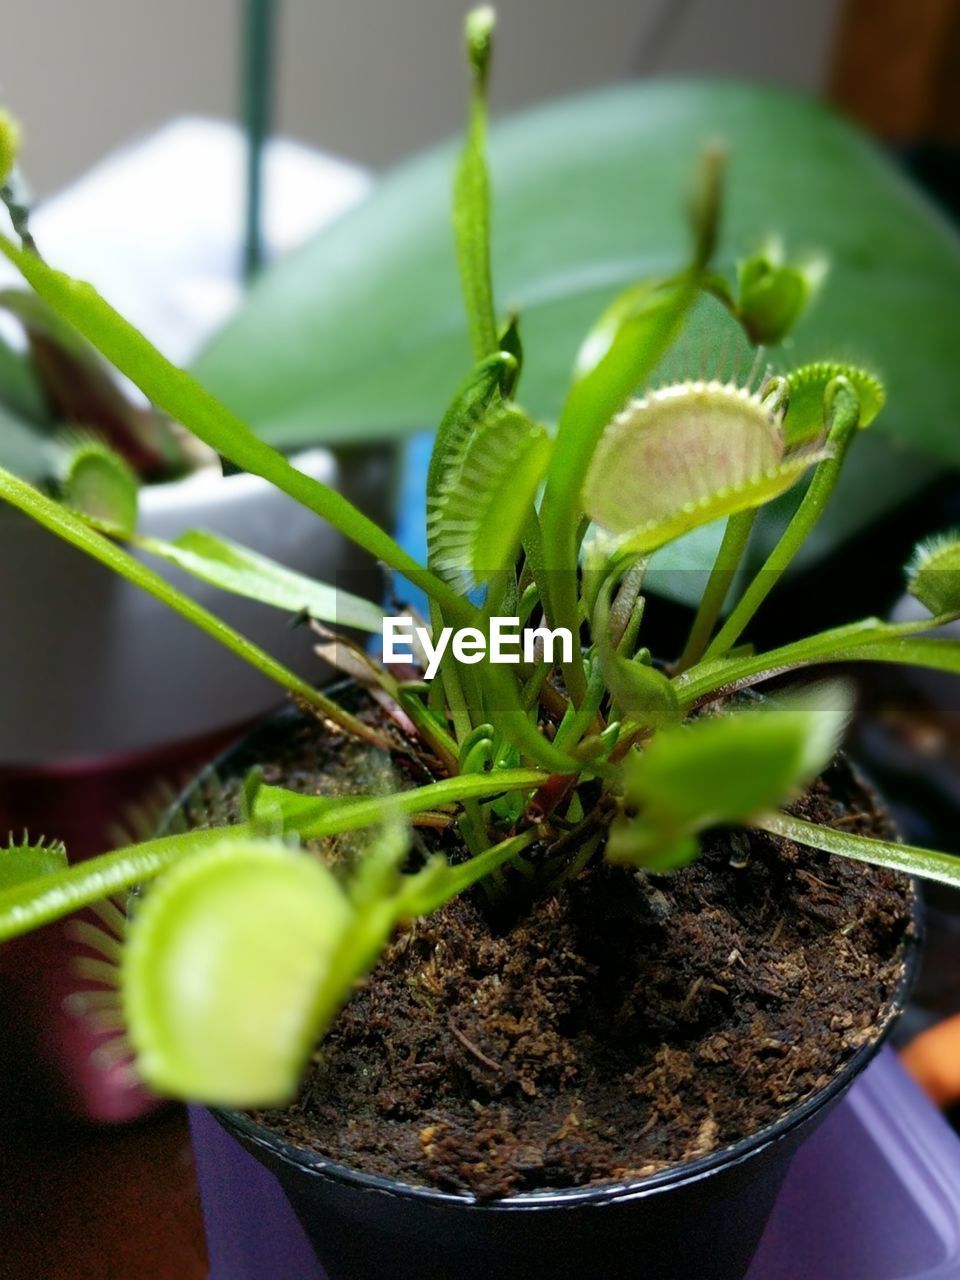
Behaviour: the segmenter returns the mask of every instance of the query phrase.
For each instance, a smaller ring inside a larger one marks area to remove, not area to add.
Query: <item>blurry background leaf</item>
[[[48,423],[49,416],[38,380],[26,353],[15,349],[0,335],[0,405],[32,424],[41,425]]]
[[[821,248],[830,256],[833,272],[816,306],[798,330],[792,362],[829,356],[877,367],[888,383],[891,403],[879,427],[941,457],[960,463],[960,436],[952,428],[960,373],[953,369],[952,338],[960,322],[960,246],[955,234],[875,147],[821,105],[771,90],[734,85],[680,83],[628,86],[571,99],[519,116],[493,132],[494,262],[501,305],[521,310],[528,359],[521,393],[531,413],[556,417],[578,345],[602,306],[630,281],[675,270],[684,260],[686,230],[681,201],[699,143],[720,133],[732,146],[720,266],[728,270],[775,228],[792,253]],[[204,380],[271,440],[287,448],[317,440],[387,434],[434,425],[470,360],[457,279],[450,216],[454,145],[415,159],[386,177],[370,199],[268,274],[233,321],[195,366]]]
[[[16,416],[0,403],[0,465],[32,483],[42,483],[50,477],[54,469],[58,450],[48,436],[37,432],[33,423]]]
[[[525,406],[536,417],[556,417],[578,346],[597,314],[624,285],[677,269],[684,259],[686,230],[681,204],[696,153],[705,137],[724,136],[731,147],[727,204],[717,266],[731,278],[735,264],[776,231],[792,255],[822,249],[831,261],[831,275],[791,342],[789,363],[828,358],[862,363],[883,375],[890,398],[872,437],[859,441],[845,481],[820,532],[820,547],[831,546],[923,487],[943,463],[960,463],[960,436],[954,426],[960,376],[952,345],[960,326],[960,241],[940,216],[873,144],[823,106],[782,92],[739,85],[684,82],[624,86],[573,98],[520,115],[492,131],[494,268],[500,305],[521,311],[527,359],[521,390]],[[195,371],[272,442],[287,449],[321,440],[388,436],[434,426],[469,364],[469,346],[458,286],[450,214],[456,143],[418,157],[386,177],[370,199],[265,276],[241,311],[199,359]],[[706,563],[716,542],[712,532],[698,539],[695,563]],[[701,332],[690,342],[694,356],[708,339]]]

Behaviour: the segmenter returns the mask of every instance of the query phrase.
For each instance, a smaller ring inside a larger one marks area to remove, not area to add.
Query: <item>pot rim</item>
[[[270,490],[270,485],[260,476],[243,471],[226,474],[213,465],[206,465],[176,479],[143,485],[140,494],[144,517],[161,515],[171,511],[197,507],[208,509],[226,503],[230,504],[246,502],[250,497]],[[320,446],[298,449],[287,457],[292,465],[324,479],[329,483],[336,483],[335,470],[336,465],[330,450]]]
[[[726,1168],[745,1163],[811,1120],[819,1112],[840,1097],[882,1048],[903,1011],[917,975],[922,947],[921,898],[917,880],[911,876],[912,926],[904,935],[899,978],[884,1008],[883,1021],[874,1027],[875,1034],[855,1051],[824,1085],[761,1129],[694,1160],[679,1162],[639,1177],[582,1186],[528,1191],[486,1201],[469,1192],[450,1192],[352,1168],[311,1149],[292,1144],[242,1110],[210,1107],[206,1108],[224,1129],[246,1146],[268,1152],[270,1158],[313,1177],[352,1190],[442,1207],[492,1211],[570,1209],[580,1206],[596,1206],[645,1198],[664,1190],[697,1183]],[[187,784],[160,823],[160,834],[206,780],[218,776],[261,728],[285,720],[300,720],[304,714],[288,706],[265,718],[240,740],[229,747]],[[876,790],[842,752],[839,757],[864,785]],[[336,682],[327,691],[334,695],[355,683],[350,679]]]

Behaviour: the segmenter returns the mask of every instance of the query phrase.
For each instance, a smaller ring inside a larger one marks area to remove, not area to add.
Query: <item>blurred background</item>
[[[690,73],[747,78],[826,95],[883,136],[902,142],[956,140],[960,129],[956,28],[958,17],[954,0],[803,0],[540,0],[507,0],[499,8],[510,37],[500,49],[493,100],[499,111],[633,75]],[[236,0],[168,0],[164,5],[108,0],[76,5],[63,0],[5,0],[0,80],[4,97],[28,124],[26,161],[38,197],[51,194],[118,146],[178,115],[197,113],[231,118],[238,108],[242,31]],[[280,132],[378,168],[458,128],[464,95],[460,67],[448,54],[460,41],[461,7],[449,0],[278,0],[276,126]]]
[[[246,129],[290,139],[267,170],[261,231],[267,258],[282,255],[364,197],[393,163],[460,130],[466,96],[460,48],[464,6],[449,0],[100,0],[4,0],[0,24],[0,99],[24,124],[23,170],[38,204],[36,224],[55,262],[90,276],[175,359],[188,359],[244,300],[241,269],[252,262]],[[960,192],[960,0],[503,0],[491,106],[498,116],[554,97],[626,80],[678,76],[747,80],[798,91],[837,108],[863,128],[951,219]],[[13,991],[4,1025],[31,1050],[7,1094],[27,1122],[0,1137],[0,1274],[7,1280],[133,1280],[137,1276],[198,1280],[207,1270],[190,1152],[182,1113],[118,1091],[91,1062],[92,1045],[61,1012],[70,983],[60,952],[45,945],[0,964],[0,996]],[[209,755],[241,724],[266,709],[227,663],[211,664],[197,684],[215,687],[220,702],[195,712],[188,735],[176,736],[182,713],[158,684],[149,714],[139,696],[145,677],[183,639],[131,615],[136,638],[105,653],[98,625],[71,655],[75,670],[108,659],[117,714],[94,677],[84,690],[47,691],[56,714],[37,714],[39,688],[65,678],[62,632],[26,614],[21,586],[39,600],[44,582],[68,614],[109,588],[46,559],[44,534],[37,544],[4,542],[6,564],[0,563],[0,616],[18,599],[21,632],[0,636],[0,722],[0,833],[16,822],[65,836],[76,854],[102,849],[108,827],[161,776],[172,782]],[[869,692],[860,743],[915,835],[960,851],[960,710],[939,685],[893,689],[879,680]],[[234,486],[239,504],[220,525],[299,568],[328,575],[342,568],[343,549],[325,542],[302,552],[309,535]],[[302,464],[339,483],[378,514],[404,519],[421,472],[387,499],[397,459],[375,450],[348,459],[318,449]],[[914,1031],[957,1006],[960,918],[955,902],[942,901],[928,993]],[[915,504],[959,520],[957,473],[940,458],[914,487],[915,505],[898,530],[869,530],[871,552],[924,531]],[[143,517],[164,535],[184,525],[184,513],[146,495]],[[956,239],[932,216],[944,257],[956,269]],[[283,619],[262,640],[283,650],[292,644]],[[234,130],[211,130],[195,117],[230,122]],[[289,547],[269,544],[278,528],[286,530]],[[65,706],[79,729],[68,743]],[[109,606],[116,626],[119,607],[110,587]]]
[[[26,166],[39,197],[53,193],[111,150],[177,115],[197,113],[230,117],[237,110],[242,37],[236,0],[168,0],[163,4],[100,0],[94,5],[55,0],[5,0],[3,56],[0,62],[3,96],[27,124]],[[835,57],[835,39],[843,18],[843,0],[591,0],[508,0],[498,7],[506,37],[499,48],[493,103],[497,110],[511,110],[546,98],[640,74],[691,72],[756,78],[813,92],[828,88]],[[381,167],[458,129],[462,118],[463,80],[460,64],[449,53],[460,45],[461,5],[446,0],[278,0],[276,54],[279,71],[274,122],[280,132],[370,166]],[[922,5],[910,7],[910,28],[916,27]]]

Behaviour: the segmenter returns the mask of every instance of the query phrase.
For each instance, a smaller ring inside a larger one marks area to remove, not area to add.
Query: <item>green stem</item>
[[[615,301],[597,324],[584,347],[602,351],[595,364],[575,381],[561,412],[541,510],[544,558],[551,625],[567,627],[573,638],[572,661],[562,668],[567,691],[575,705],[581,704],[587,689],[579,632],[578,569],[582,509],[581,490],[590,462],[603,431],[637,388],[648,377],[676,335],[699,286],[700,268],[696,265],[667,287],[637,286]]]
[[[440,683],[445,695],[447,707],[458,743],[462,743],[472,730],[471,718],[464,695],[459,671],[452,662],[441,663],[440,672]],[[435,638],[441,634],[444,623],[442,613],[434,601],[430,601],[431,629]]]
[[[406,699],[398,698],[397,703],[414,724],[419,734],[435,754],[445,769],[452,774],[457,773],[458,759],[457,744],[451,736],[434,720],[427,707],[417,695]]]
[[[560,750],[566,750],[576,745],[591,726],[599,711],[600,706],[607,691],[602,668],[599,661],[594,661],[587,684],[587,690],[583,700],[572,716],[560,725],[554,740],[554,745]]]
[[[859,424],[860,407],[858,398],[846,378],[837,378],[828,386],[825,397],[830,428],[827,442],[833,448],[833,454],[818,465],[801,503],[776,546],[733,610],[722,628],[706,651],[707,659],[719,657],[729,652],[779,579],[795,557],[820,517],[834,490],[848,449]]]
[[[575,759],[555,747],[530,720],[521,700],[522,692],[513,669],[485,661],[477,670],[481,673],[482,685],[490,713],[488,717],[525,757],[556,773],[578,772],[581,766]]]
[[[498,870],[539,838],[537,830],[533,828],[523,833],[504,840],[465,862],[449,867],[437,883],[433,883],[425,876],[422,889],[411,883],[408,891],[400,893],[401,919],[411,919],[428,914],[463,892],[481,879]]]
[[[467,53],[472,75],[471,105],[466,144],[456,174],[454,194],[454,227],[462,287],[475,359],[479,361],[497,351],[499,344],[495,313],[490,258],[490,196],[486,149],[487,112],[486,93],[492,50],[493,13],[487,9],[471,12],[466,21]]]
[[[960,641],[923,635],[955,619],[956,615],[945,615],[938,618],[888,625],[876,619],[869,619],[825,632],[761,654],[749,654],[739,658],[704,661],[673,681],[683,712],[705,699],[748,687],[787,672],[814,665],[870,661],[922,666],[960,674]]]
[[[544,685],[551,674],[551,669],[545,661],[533,668],[532,672],[527,677],[521,688],[520,695],[521,705],[525,711],[529,711],[537,704]]]
[[[680,674],[699,661],[706,649],[746,550],[757,516],[757,510],[753,509],[731,516],[727,522],[721,544],[704,591],[684,650],[678,662],[677,670]]]
[[[898,871],[910,875],[960,888],[960,857],[917,847],[885,841],[815,824],[783,813],[770,813],[756,817],[750,826],[822,851]]]
[[[512,769],[482,774],[464,774],[386,796],[311,797],[272,786],[262,786],[257,797],[258,812],[265,805],[267,813],[276,808],[282,815],[286,829],[294,831],[305,839],[320,838],[375,825],[383,821],[385,813],[413,814],[450,805],[457,805],[470,798],[491,798],[509,791],[534,789],[545,782],[548,775],[542,770]]]
[[[472,854],[478,855],[488,847],[490,842],[488,837],[479,802],[471,799],[462,801],[462,810],[459,821],[458,826],[465,843]]]

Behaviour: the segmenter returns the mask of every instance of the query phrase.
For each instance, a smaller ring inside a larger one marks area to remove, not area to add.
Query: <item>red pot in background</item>
[[[68,924],[61,921],[0,948],[0,1015],[5,1029],[0,1056],[0,1082],[5,1098],[22,1111],[37,1108],[66,1117],[105,1124],[137,1119],[159,1104],[104,1048],[112,1038],[111,1033],[98,1032],[69,1008],[69,997],[86,985],[75,969],[79,945],[71,938]],[[151,752],[49,768],[0,768],[0,830],[54,833],[66,843],[74,862],[110,848],[125,815],[155,810],[160,800],[229,743],[237,732],[231,730]]]

